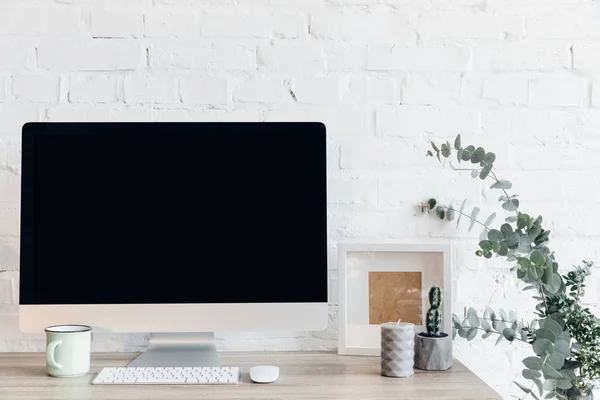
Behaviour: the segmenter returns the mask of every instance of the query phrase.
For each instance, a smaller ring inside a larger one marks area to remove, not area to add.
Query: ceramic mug
[[[58,326],[52,326],[45,329],[47,342],[46,349],[46,368],[48,375],[56,377],[71,377],[83,375],[89,372],[90,368],[91,334],[91,327],[82,325],[60,325]]]

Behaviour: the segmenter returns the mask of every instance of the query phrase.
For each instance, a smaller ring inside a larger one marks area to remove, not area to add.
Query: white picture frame
[[[424,315],[429,307],[428,296],[428,286],[439,285],[443,290],[442,312],[443,318],[442,331],[451,334],[452,324],[451,301],[452,297],[451,282],[451,270],[452,248],[451,244],[418,244],[396,243],[338,243],[339,289],[338,309],[339,317],[339,338],[338,353],[346,355],[359,355],[380,356],[380,325],[368,325],[368,287],[368,274],[366,280],[364,274],[373,271],[396,271],[405,272],[422,271],[422,292],[421,296]],[[397,267],[390,267],[390,261],[382,262],[380,266],[375,265],[365,267],[365,262],[356,262],[356,257],[360,258],[362,252],[367,256],[372,257],[379,253],[388,260],[392,257],[397,257],[398,262]],[[356,314],[356,307],[360,309],[359,313],[363,319],[365,306],[367,322],[359,324],[348,324],[349,319],[353,319]],[[417,332],[425,330],[422,326],[416,326]],[[354,280],[349,289],[349,277]],[[360,290],[356,290],[357,285],[361,286]],[[412,262],[414,266],[406,266]]]

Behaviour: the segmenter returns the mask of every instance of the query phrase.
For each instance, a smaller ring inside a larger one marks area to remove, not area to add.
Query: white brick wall
[[[167,12],[164,10],[155,10],[144,14],[144,32],[146,37],[154,38],[167,37],[177,37],[188,38],[200,35],[199,28],[196,24],[195,14],[189,11],[185,12],[181,11],[177,12]]]
[[[268,103],[276,103],[281,102],[286,94],[286,89],[282,80],[266,79],[252,79],[243,82],[238,85],[235,90],[234,99],[236,102],[251,103],[259,103],[263,102]]]
[[[19,219],[20,127],[29,121],[324,121],[328,128],[328,143],[331,323],[327,332],[285,336],[229,334],[221,336],[223,349],[306,349],[335,348],[337,331],[337,271],[335,247],[339,241],[393,240],[450,242],[456,245],[453,311],[461,312],[463,305],[521,307],[524,299],[504,264],[475,258],[476,235],[418,215],[413,206],[432,194],[450,200],[466,197],[487,211],[495,210],[495,194],[469,177],[469,171],[444,170],[424,155],[428,139],[451,140],[456,133],[498,154],[497,172],[513,181],[527,211],[543,213],[555,236],[557,255],[565,268],[580,258],[599,258],[597,218],[600,136],[600,2],[591,0],[403,0],[399,2],[368,0],[254,0],[250,2],[166,0],[128,2],[124,0],[73,2],[3,0],[0,6],[0,272],[0,307],[0,351],[42,350],[42,336],[22,336],[18,331],[16,313]],[[520,374],[522,350],[515,347],[495,348],[491,343],[456,341],[455,354],[506,397],[515,389],[510,382]],[[95,350],[134,350],[144,347],[144,336],[111,335],[94,342]],[[598,295],[585,298],[599,312]],[[596,270],[593,286],[600,282],[600,269]]]
[[[77,103],[84,102],[103,103],[119,101],[118,91],[120,79],[117,75],[96,74],[94,75],[79,75],[70,77],[69,96],[69,101]]]
[[[134,75],[126,76],[124,80],[124,99],[126,103],[166,103],[179,102],[178,87],[178,83],[177,79],[169,74],[161,74],[157,75]]]
[[[104,10],[93,10],[90,16],[90,33],[93,38],[118,38],[137,37],[141,36],[144,30],[144,17],[143,13],[111,11]]]
[[[12,93],[16,100],[35,102],[58,102],[60,94],[60,76],[46,75],[21,74],[19,75],[14,75],[12,79]]]
[[[179,80],[179,89],[181,96],[182,103],[220,105],[227,104],[229,99],[228,86],[227,80],[215,78],[187,78]]]

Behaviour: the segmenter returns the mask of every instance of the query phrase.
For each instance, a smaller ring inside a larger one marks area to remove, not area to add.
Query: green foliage
[[[440,332],[442,323],[442,314],[439,308],[442,302],[442,289],[437,286],[432,286],[429,291],[429,300],[431,306],[427,312],[426,317],[426,325],[428,336],[433,337],[438,337],[442,336]]]
[[[492,214],[482,223],[478,218],[481,210],[477,207],[465,212],[467,200],[463,200],[459,209],[439,204],[436,199],[430,199],[424,209],[433,210],[440,219],[453,220],[456,214],[458,227],[463,217],[469,220],[469,232],[476,226],[482,227],[476,255],[487,258],[502,257],[515,265],[510,269],[525,283],[524,291],[533,291],[536,302],[535,311],[537,319],[527,323],[518,319],[515,312],[500,309],[497,313],[487,306],[481,317],[473,307],[465,309],[463,318],[453,315],[453,338],[457,335],[471,341],[480,333],[483,339],[495,335],[497,344],[505,340],[512,343],[519,342],[529,345],[535,355],[524,359],[523,378],[532,382],[530,387],[517,382],[517,386],[528,396],[539,398],[578,399],[590,390],[590,381],[600,379],[600,320],[587,308],[580,303],[585,290],[585,280],[591,273],[592,263],[585,261],[565,275],[558,274],[558,264],[553,253],[548,247],[551,232],[543,227],[542,216],[535,217],[521,211],[518,196],[507,192],[512,186],[512,182],[498,179],[494,172],[495,154],[473,145],[463,146],[460,134],[454,141],[453,148],[448,141],[440,146],[432,142],[428,156],[436,156],[440,161],[444,158],[449,158],[454,150],[458,162],[470,162],[481,167],[471,172],[472,178],[489,179],[493,181],[490,188],[501,191],[502,195],[498,199],[503,210],[512,213],[498,229],[491,227],[496,215]]]

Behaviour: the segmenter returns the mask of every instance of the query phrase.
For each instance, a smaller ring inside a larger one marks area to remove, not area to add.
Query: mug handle
[[[49,366],[55,369],[62,369],[62,364],[56,362],[54,355],[55,348],[60,345],[62,345],[62,341],[60,340],[56,340],[49,343],[46,350],[46,360]]]

